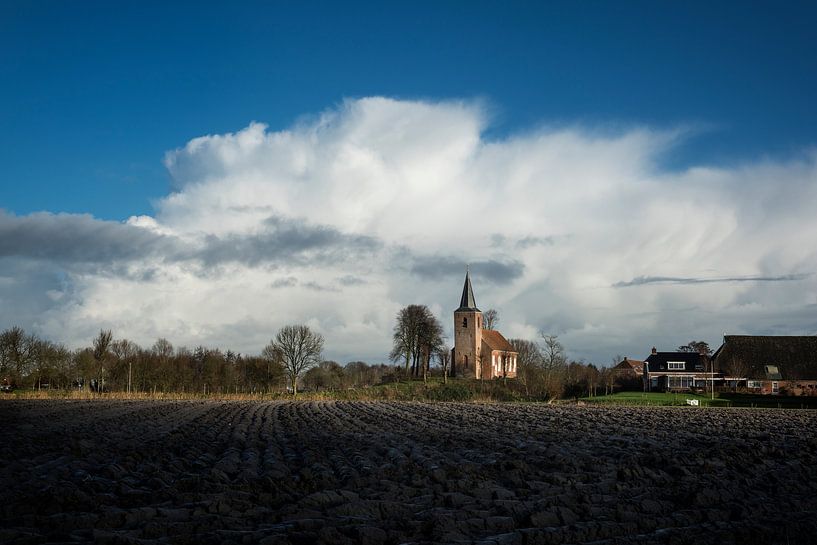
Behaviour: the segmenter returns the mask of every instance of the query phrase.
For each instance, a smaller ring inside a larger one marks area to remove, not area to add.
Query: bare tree
[[[171,342],[161,336],[155,342],[151,348],[152,358],[155,363],[154,382],[154,389],[157,382],[166,386],[178,378],[178,369],[173,369],[170,364],[174,353],[174,348]]]
[[[50,341],[37,338],[32,340],[31,352],[32,356],[31,374],[28,379],[32,381],[32,386],[40,391],[44,384],[49,388],[51,385],[51,375],[53,374],[52,363],[52,357],[55,347]]]
[[[442,325],[427,307],[423,307],[425,311],[419,332],[418,343],[419,351],[423,356],[423,361],[421,361],[423,380],[426,381],[429,370],[432,356],[439,351],[444,348]]]
[[[347,363],[344,367],[344,375],[347,382],[347,386],[355,387],[360,386],[369,385],[369,365],[361,361],[353,361]]]
[[[536,391],[543,382],[544,373],[543,356],[539,347],[536,343],[528,340],[520,339],[509,339],[510,344],[512,345],[517,353],[517,377],[524,386],[525,390],[526,396],[530,396],[532,391]]]
[[[119,364],[127,364],[127,392],[132,393],[132,369],[133,363],[139,351],[139,346],[132,342],[126,339],[121,339],[111,343],[111,351]]]
[[[493,330],[495,329],[499,322],[499,318],[498,313],[495,309],[491,308],[483,313],[483,319],[484,329]]]
[[[154,354],[162,358],[162,361],[166,361],[172,357],[173,353],[173,345],[167,339],[163,338],[158,338],[154,344],[151,349]]]
[[[0,333],[0,370],[3,374],[4,379],[10,375],[10,382],[17,384],[21,383],[24,377],[30,374],[34,364],[38,338],[33,335],[27,335],[22,328],[16,326]]]
[[[101,330],[93,342],[93,357],[97,366],[97,391],[101,391],[104,389],[105,371],[105,365],[109,354],[108,350],[112,341],[112,334],[111,330]]]
[[[292,385],[293,395],[297,395],[297,382],[300,376],[307,370],[320,362],[324,343],[323,337],[319,333],[314,333],[305,325],[290,325],[282,327],[277,334],[275,339],[268,348],[279,351],[281,355],[286,372]]]
[[[413,365],[417,348],[416,342],[418,335],[419,324],[422,313],[422,305],[410,305],[400,310],[396,317],[396,322],[393,335],[393,347],[390,355],[390,359],[395,362],[404,359],[405,365],[405,371],[408,375],[410,365]]]
[[[749,367],[745,360],[739,357],[732,355],[727,361],[723,367],[723,369],[730,378],[738,379],[741,378],[747,378],[750,371]],[[735,381],[734,387],[736,390],[740,381]]]
[[[554,398],[561,394],[563,374],[566,367],[566,359],[563,345],[558,340],[558,336],[547,334],[543,331],[539,333],[543,343],[543,365],[545,373],[545,387],[550,397]]]

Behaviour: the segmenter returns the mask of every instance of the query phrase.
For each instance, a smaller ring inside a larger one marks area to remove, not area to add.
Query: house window
[[[779,384],[777,381],[773,381],[772,384],[772,393],[778,393],[779,391]]]
[[[668,370],[684,370],[685,366],[684,362],[675,362],[671,361],[666,363],[668,363]]]
[[[747,388],[761,388],[762,386],[762,382],[760,381],[749,380],[748,382],[747,380]]]
[[[694,381],[693,377],[689,376],[667,376],[667,387],[671,389],[682,388],[689,388],[693,386]]]

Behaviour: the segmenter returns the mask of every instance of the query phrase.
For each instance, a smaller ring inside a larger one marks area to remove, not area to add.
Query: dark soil
[[[511,404],[336,402],[101,401],[0,401],[0,543],[363,543],[474,543],[521,544],[590,543],[817,543],[817,411],[649,407],[576,407]]]

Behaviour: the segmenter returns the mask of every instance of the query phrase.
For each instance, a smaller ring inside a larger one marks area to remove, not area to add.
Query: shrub
[[[470,401],[473,397],[473,393],[466,384],[449,383],[440,386],[437,388],[429,389],[427,395],[430,400],[439,401]]]

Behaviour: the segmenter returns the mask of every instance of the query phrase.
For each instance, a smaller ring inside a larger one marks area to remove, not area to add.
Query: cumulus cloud
[[[173,191],[157,202],[155,214],[112,223],[81,216],[42,213],[20,217],[0,213],[0,258],[16,267],[0,278],[0,326],[18,320],[6,303],[26,306],[18,294],[27,292],[30,310],[21,324],[74,345],[87,343],[101,326],[146,345],[162,335],[178,344],[204,344],[257,353],[281,325],[302,321],[326,335],[327,357],[382,361],[388,352],[394,316],[404,304],[426,303],[450,329],[466,265],[470,266],[479,307],[499,309],[504,335],[534,338],[539,330],[560,335],[571,356],[606,364],[614,354],[643,355],[653,345],[670,349],[694,338],[717,344],[722,332],[816,334],[817,251],[804,241],[817,240],[812,208],[817,199],[817,153],[807,151],[795,161],[757,160],[730,167],[695,165],[680,171],[663,170],[660,157],[690,135],[684,131],[631,127],[614,130],[578,126],[546,127],[495,140],[484,137],[491,120],[482,104],[470,101],[403,101],[377,97],[353,100],[279,131],[257,122],[235,133],[198,137],[164,156]],[[17,270],[35,262],[48,273],[29,282]]]

